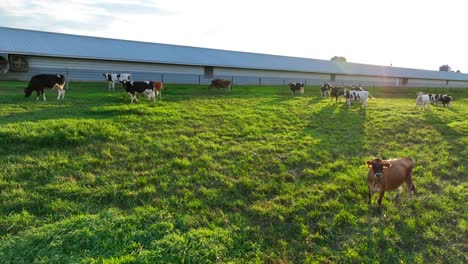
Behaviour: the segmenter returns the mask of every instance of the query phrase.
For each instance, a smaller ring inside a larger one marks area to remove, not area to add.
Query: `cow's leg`
[[[395,196],[395,200],[399,200],[398,199],[401,193],[401,188],[402,190],[401,186],[397,188],[397,194]]]
[[[129,98],[130,96],[131,102],[129,103],[133,103],[133,97],[132,93],[128,92]]]
[[[413,202],[413,197],[416,192],[416,189],[412,179],[412,172],[410,172],[407,179],[406,178],[406,182],[409,192],[410,190],[410,197]]]
[[[378,208],[381,209],[381,206],[382,200],[384,196],[385,190],[383,186],[382,185],[382,190],[380,191],[380,195],[378,201]]]
[[[36,100],[39,100],[39,98],[41,95],[40,90],[37,90],[36,94],[37,94]]]
[[[301,91],[301,96],[304,96],[304,88],[301,88],[300,93]]]
[[[369,198],[368,203],[371,204],[372,195],[371,188],[372,187],[368,186],[368,196]]]
[[[43,101],[46,101],[45,93],[43,89],[42,88],[41,93],[42,93]]]

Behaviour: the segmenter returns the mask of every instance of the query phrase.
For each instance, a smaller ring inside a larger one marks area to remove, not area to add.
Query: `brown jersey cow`
[[[212,80],[210,85],[208,87],[209,89],[214,88],[224,88],[226,92],[231,92],[232,83],[230,80],[220,79],[216,79]]]
[[[381,207],[381,202],[386,190],[393,190],[398,189],[398,195],[400,192],[399,188],[405,181],[411,193],[411,200],[416,190],[415,186],[412,180],[412,176],[413,162],[411,158],[401,158],[384,160],[377,158],[366,162],[369,168],[368,176],[367,180],[369,192],[369,203],[371,203],[372,194],[376,192],[380,193],[378,204],[379,210]]]

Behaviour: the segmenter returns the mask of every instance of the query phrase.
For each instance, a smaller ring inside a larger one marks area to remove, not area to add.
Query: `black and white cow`
[[[369,94],[368,91],[363,91],[347,90],[345,93],[346,100],[349,108],[351,104],[351,101],[358,101],[362,102],[365,109],[367,108],[367,102]]]
[[[447,95],[443,95],[438,98],[438,103],[442,104],[445,107],[449,107],[452,100],[453,100],[452,96]]]
[[[295,94],[296,93],[294,92],[299,91],[303,97],[304,93],[304,83],[300,82],[291,82],[288,84],[290,88],[292,93],[293,93],[294,96]]]
[[[330,90],[330,95],[331,101],[334,96],[336,98],[336,102],[338,102],[338,99],[339,97],[341,102],[341,96],[345,96],[345,89],[341,86],[332,86]]]
[[[111,91],[115,91],[115,83],[117,83],[125,81],[129,82],[132,78],[132,75],[128,73],[105,73],[103,74],[104,78],[108,81],[108,90]]]
[[[326,82],[325,81],[321,88],[321,93],[322,97],[330,96],[330,92],[332,87],[333,87],[330,83]]]
[[[65,91],[65,75],[45,74],[40,74],[38,75],[34,75],[31,79],[27,87],[24,91],[25,97],[29,97],[33,91],[37,91],[37,96],[36,100],[39,100],[39,97],[42,96],[43,100],[46,101],[44,90],[45,89],[57,88],[58,94],[57,100],[64,99]]]
[[[158,84],[157,82],[149,81],[123,81],[122,83],[125,89],[130,97],[131,101],[131,103],[133,103],[134,99],[137,103],[138,101],[136,94],[144,94],[146,95],[148,99],[153,99],[153,102],[157,101],[156,100],[156,94],[155,90],[157,89]]]
[[[429,109],[430,101],[430,96],[429,94],[425,94],[422,92],[418,92],[417,95],[415,109],[419,105],[421,106],[421,110],[424,110],[427,104],[427,109]]]

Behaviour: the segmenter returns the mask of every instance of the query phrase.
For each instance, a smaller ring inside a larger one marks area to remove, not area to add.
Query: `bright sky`
[[[0,26],[84,35],[230,50],[321,59],[328,60],[334,56],[344,56],[348,62],[436,70],[442,65],[448,64],[453,71],[459,70],[468,74],[468,0],[462,0],[303,0],[233,0],[229,1],[217,0],[42,0],[0,0]]]

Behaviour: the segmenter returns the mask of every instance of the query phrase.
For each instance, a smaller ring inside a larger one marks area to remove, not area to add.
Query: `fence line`
[[[418,82],[410,79],[406,85],[396,84],[395,80],[387,79],[369,81],[367,80],[359,80],[358,76],[352,80],[337,80],[333,81],[323,78],[302,78],[284,77],[233,75],[219,75],[207,76],[200,74],[176,73],[152,72],[137,72],[127,71],[132,74],[134,80],[159,80],[169,83],[208,85],[213,79],[218,78],[228,79],[232,81],[234,85],[252,85],[262,87],[262,86],[271,85],[286,87],[289,82],[303,82],[306,86],[320,86],[325,82],[329,82],[335,85],[350,85],[368,87],[438,87],[442,88],[455,87],[468,87],[468,82],[453,82],[449,81],[448,84],[445,80],[435,81],[426,81]],[[102,70],[59,68],[31,68],[29,72],[10,72],[0,77],[1,79],[16,80],[29,80],[33,75],[42,73],[63,74],[66,76],[68,81],[104,81]]]

